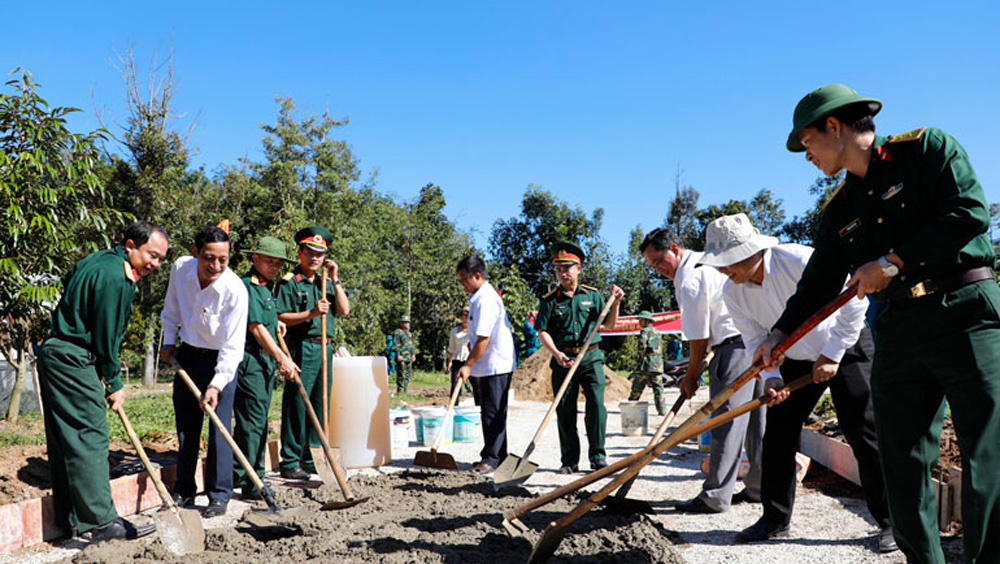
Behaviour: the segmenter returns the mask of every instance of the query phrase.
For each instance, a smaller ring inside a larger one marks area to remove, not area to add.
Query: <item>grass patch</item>
[[[45,444],[44,424],[40,413],[24,413],[19,416],[17,423],[13,424],[7,421],[3,421],[0,425],[0,447],[27,445],[40,445]]]
[[[407,394],[396,394],[390,398],[390,407],[395,408],[405,405],[420,403],[427,401],[429,397],[440,395],[440,391],[449,392],[451,380],[450,373],[413,370]],[[396,381],[394,376],[389,377],[389,388],[392,393],[396,388]],[[429,393],[433,390],[439,393]]]

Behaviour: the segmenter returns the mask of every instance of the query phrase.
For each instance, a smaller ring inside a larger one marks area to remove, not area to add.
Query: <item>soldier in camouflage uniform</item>
[[[416,349],[410,329],[410,318],[406,315],[402,315],[399,321],[401,327],[393,333],[392,348],[396,358],[396,367],[397,393],[407,393],[412,371],[412,364],[415,358]]]
[[[648,311],[642,311],[638,316],[641,331],[639,337],[639,355],[640,359],[638,369],[631,375],[632,385],[629,401],[635,401],[640,398],[647,384],[651,386],[653,390],[657,413],[662,416],[666,411],[662,378],[663,365],[662,352],[662,339],[659,333],[653,326],[653,315]]]

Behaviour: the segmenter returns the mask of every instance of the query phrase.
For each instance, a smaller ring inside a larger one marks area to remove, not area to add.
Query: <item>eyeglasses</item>
[[[469,312],[468,311],[464,311],[459,314],[463,317],[465,317],[469,316]]]

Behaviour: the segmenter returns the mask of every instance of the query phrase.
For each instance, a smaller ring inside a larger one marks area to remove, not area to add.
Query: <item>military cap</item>
[[[274,237],[266,236],[260,239],[254,249],[240,251],[245,254],[257,254],[282,260],[291,263],[297,262],[286,255],[286,246],[282,241]]]
[[[310,226],[300,230],[295,234],[294,239],[297,245],[304,245],[312,250],[325,253],[329,251],[329,247],[332,243],[332,233],[328,230],[324,228],[316,226]]]
[[[862,97],[854,90],[844,84],[829,84],[814,90],[801,99],[794,110],[793,119],[793,128],[787,139],[786,148],[792,152],[801,152],[806,151],[797,138],[801,130],[818,120],[845,106],[853,104],[867,103],[872,116],[876,115],[880,111],[882,104],[878,99]]]
[[[638,319],[643,319],[647,320],[651,322],[655,322],[652,313],[647,310],[642,310],[637,316]]]
[[[554,244],[551,250],[552,256],[552,262],[556,264],[574,264],[581,265],[585,258],[585,254],[576,244],[566,241],[561,241]]]
[[[401,317],[400,315],[399,322],[401,323],[406,322],[410,322],[410,317],[407,315],[402,315]]]

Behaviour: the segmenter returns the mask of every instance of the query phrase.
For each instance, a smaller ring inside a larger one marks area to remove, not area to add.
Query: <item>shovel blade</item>
[[[160,540],[168,551],[176,555],[184,555],[204,551],[205,545],[204,531],[200,515],[196,510],[178,508],[174,509],[166,508],[155,513],[152,517],[160,536]]]
[[[534,546],[527,564],[532,564],[545,562],[552,557],[567,532],[568,525],[564,526],[560,526],[553,522],[548,526],[543,534]]]
[[[352,498],[341,501],[330,500],[324,503],[321,507],[322,510],[340,510],[352,507],[359,504],[369,501],[370,497],[365,497],[361,498]]]
[[[502,462],[494,473],[494,488],[498,489],[522,484],[530,478],[538,468],[538,465],[515,455],[508,455]]]
[[[450,454],[438,452],[432,449],[431,451],[418,451],[415,456],[413,464],[419,466],[454,470],[458,468],[456,461]]]
[[[253,509],[244,513],[241,520],[257,528],[278,527],[285,527],[290,526],[290,520],[298,514],[299,507],[275,510],[270,508],[266,509]]]
[[[310,446],[309,449],[316,471],[324,484],[332,484],[336,483],[336,478],[322,447],[320,446]]]

